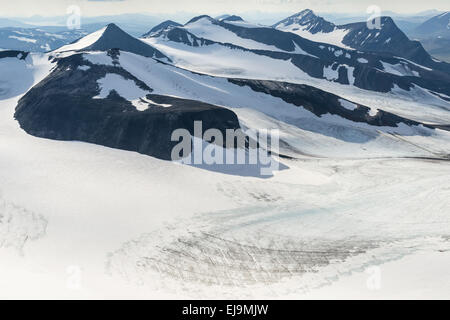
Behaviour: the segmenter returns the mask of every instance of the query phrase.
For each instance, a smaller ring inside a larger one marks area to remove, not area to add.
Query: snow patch
[[[313,34],[308,30],[308,26],[304,26],[297,24],[293,24],[288,26],[281,25],[277,27],[277,29],[285,32],[289,32],[294,33],[302,37],[312,41],[334,45],[346,49],[352,50],[354,49],[344,44],[343,41],[344,37],[348,34],[349,30],[343,29],[339,29],[337,28],[331,32],[328,33],[320,32]]]
[[[85,65],[81,65],[83,66],[78,66],[78,67],[77,69],[82,71],[86,71],[90,69],[92,67]]]
[[[334,53],[335,56],[338,57],[342,56],[343,55],[343,51],[341,50],[336,50]]]
[[[347,68],[347,72],[349,84],[353,86],[355,82],[354,72],[355,68],[354,67],[346,66]]]
[[[323,75],[326,79],[331,81],[340,79],[339,78],[339,71],[338,73],[339,67],[334,70],[332,69],[333,65],[329,66],[325,66],[323,71]]]
[[[87,61],[93,64],[114,66],[113,60],[111,56],[108,55],[104,52],[90,52],[87,54],[83,54],[83,58]]]
[[[306,52],[294,41],[293,40],[294,47],[295,45],[294,53],[296,54],[300,54],[310,56],[318,59],[318,57],[310,54]]]
[[[51,48],[49,44],[47,42],[46,44],[41,46],[41,48],[45,50],[46,51],[51,51]]]
[[[14,39],[25,42],[34,43],[38,42],[37,41],[36,39],[32,39],[24,37],[13,36],[9,36],[9,38]]]
[[[122,97],[132,102],[138,111],[143,111],[148,109],[148,105],[140,102],[141,98],[146,96],[149,92],[138,87],[133,80],[123,78],[121,75],[115,74],[109,73],[111,74],[106,74],[104,78],[99,79],[97,82],[99,86],[100,90],[100,94],[92,98],[97,99],[104,99],[108,97],[111,91],[115,91]]]
[[[347,100],[341,99],[339,99],[339,101],[342,107],[343,106],[345,109],[353,111],[359,107],[354,103],[351,102]]]

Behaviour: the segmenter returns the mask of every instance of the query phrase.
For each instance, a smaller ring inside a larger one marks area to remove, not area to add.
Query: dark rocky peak
[[[406,36],[397,26],[392,18],[383,16],[384,17],[380,17],[380,27],[376,27],[375,21],[371,21],[370,23],[366,22],[358,22],[342,25],[338,28],[343,29],[355,31],[357,30],[363,32],[370,32],[377,33],[382,31],[386,36],[387,32],[396,33],[400,34],[405,37]],[[374,28],[369,28],[369,24],[373,24]]]
[[[181,24],[171,20],[167,20],[163,22],[152,28],[149,32],[145,33],[142,37],[144,37],[145,38],[157,33],[173,27],[179,27],[183,25]]]
[[[333,31],[336,27],[334,24],[317,15],[310,9],[306,9],[279,22],[273,26],[274,28],[283,27],[287,27],[293,25],[297,25],[302,26],[307,28],[304,28],[314,34],[320,32],[325,32],[325,33]]]

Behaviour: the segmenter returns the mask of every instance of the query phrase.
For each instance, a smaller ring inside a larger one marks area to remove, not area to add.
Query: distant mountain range
[[[358,50],[383,53],[387,53],[406,58],[418,63],[427,64],[431,63],[431,58],[426,52],[419,42],[411,41],[396,25],[391,17],[381,17],[381,29],[369,29],[366,22],[361,22],[342,25],[336,25],[316,15],[310,10],[305,10],[301,12],[277,23],[273,27],[283,31],[293,32],[312,41],[323,42]]]
[[[427,57],[421,45],[408,39],[404,32],[406,31],[411,38],[420,40],[429,52],[440,58],[446,59],[445,53],[447,48],[448,29],[445,20],[448,14],[435,11],[430,11],[412,15],[401,15],[391,12],[384,12],[390,16],[384,16],[382,21],[383,29],[380,33],[376,30],[368,30],[363,22],[365,17],[337,14],[329,14],[325,15],[334,21],[343,21],[352,22],[338,25],[314,14],[312,10],[308,9],[277,22],[273,27],[283,31],[290,31],[312,41],[323,42],[354,49],[379,52],[381,47],[388,52],[407,58],[422,64]],[[123,15],[106,17],[83,18],[81,30],[67,30],[65,23],[66,17],[56,17],[52,18],[34,17],[19,21],[11,19],[0,19],[0,48],[29,51],[45,51],[49,48],[52,50],[60,46],[71,42],[86,34],[96,31],[106,24],[112,22],[134,36],[139,36],[143,34],[147,37],[152,33],[170,26],[181,26],[181,24],[172,20],[164,21],[149,31],[147,26],[161,21],[161,17],[145,15]],[[226,22],[243,22],[242,18],[236,15],[221,15],[216,20]],[[27,33],[30,37],[20,37],[13,33]],[[55,26],[35,26],[44,23],[53,23]],[[174,15],[187,19],[186,15]],[[404,28],[405,21],[410,24]],[[1,26],[9,28],[1,30]]]
[[[39,28],[9,28],[0,28],[0,48],[18,50],[32,52],[47,52],[58,48],[66,44],[74,41],[87,34],[87,31],[79,30],[52,31]]]
[[[421,12],[410,14],[406,14],[398,13],[391,11],[384,11],[384,9],[381,13],[382,16],[386,16],[390,17],[394,20],[396,24],[402,31],[407,33],[415,28],[427,20],[444,12],[437,10],[429,10]],[[329,21],[332,21],[336,24],[340,25],[364,21],[367,20],[368,14],[357,14],[335,13],[320,13],[320,15]]]
[[[450,38],[450,12],[445,12],[428,20],[423,23],[413,31],[413,34],[424,37],[425,36],[430,36]]]
[[[450,61],[450,12],[444,12],[428,20],[409,32],[410,37],[420,40],[429,53],[443,60]]]
[[[175,19],[183,21],[187,21],[192,15],[185,13],[177,13],[173,14],[160,14],[156,15],[146,14],[126,14],[90,17],[82,15],[81,20],[81,28],[85,31],[90,33],[95,31],[110,23],[114,23],[130,34],[134,36],[140,35],[148,30],[149,26],[157,24],[169,18]],[[0,18],[0,28],[5,27],[38,28],[47,30],[47,28],[53,28],[53,31],[62,31],[67,30],[66,24],[68,16],[45,17],[41,16],[33,16],[31,17],[21,17],[4,19]]]
[[[18,21],[11,19],[5,18],[1,18],[0,16],[0,28],[8,28],[6,27],[15,28],[30,28],[35,26],[28,24]]]

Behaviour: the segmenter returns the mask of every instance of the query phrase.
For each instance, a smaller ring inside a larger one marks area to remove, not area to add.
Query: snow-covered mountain
[[[273,27],[283,31],[293,32],[299,34],[299,35],[312,40],[320,42],[319,37],[323,34],[328,34],[332,33],[335,37],[334,42],[331,34],[324,42],[331,43],[337,45],[346,46],[342,43],[342,39],[336,36],[336,32],[337,27],[332,23],[327,21],[323,18],[315,15],[313,11],[309,9],[306,9],[283,20],[273,25]]]
[[[377,28],[369,29],[366,22],[353,23],[342,25],[336,25],[314,14],[313,10],[305,10],[278,23],[273,26],[281,31],[292,32],[313,41],[328,43],[350,49],[380,53],[386,53],[411,60],[411,61],[432,67],[435,63],[419,42],[410,40],[396,25],[392,18],[388,17],[380,17],[380,29]]]
[[[429,19],[410,32],[410,36],[420,41],[431,55],[445,61],[450,62],[450,12],[445,12]]]
[[[179,23],[175,22],[171,20],[167,20],[163,22],[152,28],[149,32],[144,34],[142,37],[148,37],[153,35],[161,31],[169,28],[170,27],[174,27],[183,26]]]
[[[142,40],[157,48],[173,60],[178,66],[201,72],[230,77],[237,76],[270,79],[275,80],[289,77],[290,81],[300,81],[314,86],[317,78],[347,86],[378,92],[389,92],[397,88],[408,91],[415,88],[422,88],[444,99],[450,95],[450,65],[430,59],[427,64],[434,66],[431,68],[391,54],[347,49],[334,45],[311,41],[291,32],[284,32],[273,28],[216,20],[208,16],[201,16],[193,19],[181,27],[171,26]],[[267,68],[261,68],[264,64]]]
[[[436,68],[435,62],[429,54],[424,49],[420,42],[411,40],[398,28],[392,18],[388,17],[381,17],[380,23],[381,29],[368,29],[366,22],[355,23],[342,26],[340,27],[348,31],[343,41],[347,45],[358,50],[371,51],[373,52],[388,53],[396,56],[403,57],[412,61],[432,68]]]
[[[115,25],[108,26],[70,45],[62,47],[51,54],[56,65],[51,74],[28,92],[19,102],[15,116],[24,130],[34,136],[60,140],[78,140],[146,154],[169,161],[174,144],[170,135],[176,128],[184,128],[193,134],[192,124],[196,120],[203,121],[203,130],[217,128],[224,132],[228,129],[239,129],[238,112],[234,108],[248,108],[311,131],[331,136],[345,144],[366,139],[371,135],[378,136],[380,131],[391,132],[399,130],[408,135],[421,135],[434,127],[410,120],[371,106],[365,106],[313,87],[281,81],[253,80],[242,78],[217,78],[194,73],[159,61],[153,58],[170,60],[157,50],[128,35]],[[292,153],[295,148],[287,147],[286,153]],[[275,107],[275,101],[279,101],[283,107]],[[218,106],[232,107],[233,112]],[[327,151],[317,149],[314,153]]]
[[[426,21],[416,28],[412,33],[414,36],[423,37],[435,37],[450,38],[450,12],[444,12]]]
[[[133,37],[125,32],[116,25],[114,24],[110,24],[103,28],[73,43],[57,49],[56,52],[77,51],[83,50],[86,51],[104,51],[110,49],[119,49],[144,56],[170,60],[163,54],[151,46]]]

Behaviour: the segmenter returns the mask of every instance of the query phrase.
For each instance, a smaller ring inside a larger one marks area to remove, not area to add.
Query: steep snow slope
[[[95,43],[101,38],[104,33],[106,29],[106,27],[103,28],[82,38],[75,42],[71,44],[67,45],[61,47],[56,50],[58,52],[71,51],[75,51],[80,50],[93,45]]]
[[[203,17],[200,17],[192,20],[185,25],[184,28],[185,29],[196,36],[202,38],[235,45],[240,46],[251,49],[262,50],[277,51],[281,50],[275,46],[271,45],[267,45],[263,43],[255,41],[251,39],[242,38],[233,32],[219,25],[215,24],[213,19],[207,16]]]
[[[125,32],[114,24],[109,24],[108,26],[84,37],[72,44],[64,46],[54,51],[56,53],[75,51],[85,50],[98,51],[102,51],[114,48],[115,49],[119,49],[131,52],[148,57],[153,57],[161,59],[167,59],[167,57],[157,50],[149,45],[133,37]]]
[[[48,60],[48,56],[41,54],[30,54],[26,52],[16,51],[4,51],[0,53],[0,68],[2,71],[0,74],[0,99],[5,100],[16,96],[22,94],[31,88],[35,84],[41,80],[46,70],[46,66],[50,64],[45,60]]]

